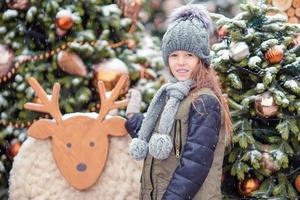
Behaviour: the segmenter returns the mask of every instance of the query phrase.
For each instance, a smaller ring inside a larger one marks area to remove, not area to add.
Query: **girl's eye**
[[[194,56],[193,54],[187,54],[187,56],[191,57],[195,57]]]
[[[173,57],[177,57],[177,54],[172,54],[169,56]]]

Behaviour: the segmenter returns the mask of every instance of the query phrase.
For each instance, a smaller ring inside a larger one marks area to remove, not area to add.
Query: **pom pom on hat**
[[[175,22],[190,20],[196,19],[202,22],[205,29],[206,28],[207,29],[209,33],[213,33],[214,29],[214,26],[207,10],[200,4],[188,4],[188,5],[180,7],[174,10],[171,14],[168,20],[168,23],[171,24]]]

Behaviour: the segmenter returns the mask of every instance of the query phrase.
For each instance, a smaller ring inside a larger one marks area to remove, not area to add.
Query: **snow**
[[[251,151],[250,154],[251,162],[255,162],[253,161],[257,160],[257,158],[261,156],[261,153],[259,151],[255,150]]]
[[[265,88],[264,84],[262,83],[257,83],[256,88],[255,89],[259,91],[266,89]]]
[[[7,18],[17,17],[18,13],[16,10],[9,9],[4,12],[2,17],[4,18],[2,19],[9,19]]]
[[[71,17],[72,19],[72,15],[71,11],[67,10],[63,9],[65,10],[61,10],[56,14],[56,18],[67,17]]]
[[[296,81],[294,80],[288,80],[290,81],[286,81],[284,85],[290,88],[294,89],[298,87],[298,85]]]
[[[117,13],[117,14],[121,15],[121,11],[117,5],[115,4],[111,4],[109,5],[103,6],[102,9],[103,16],[108,17],[112,15],[113,13]]]
[[[71,81],[74,86],[78,86],[76,85],[80,84],[80,79],[79,78],[75,78]]]
[[[261,63],[262,59],[258,56],[255,56],[250,58],[248,63],[249,67],[255,67],[257,63]]]

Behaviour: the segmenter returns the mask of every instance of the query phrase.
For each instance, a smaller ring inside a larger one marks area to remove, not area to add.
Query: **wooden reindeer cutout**
[[[37,81],[33,77],[29,78],[29,83],[41,100],[42,104],[34,103],[26,103],[24,107],[30,110],[49,113],[55,120],[41,119],[33,123],[28,130],[28,135],[38,139],[43,139],[52,138],[52,151],[57,166],[62,174],[70,185],[77,189],[82,190],[89,188],[98,180],[104,168],[107,159],[109,144],[109,140],[108,135],[115,136],[124,136],[128,133],[125,128],[125,119],[118,116],[114,116],[108,119],[104,119],[109,110],[126,106],[127,100],[115,102],[118,96],[120,91],[127,80],[127,76],[122,76],[108,98],[106,97],[104,84],[100,81],[98,83],[98,89],[101,102],[100,112],[96,118],[82,115],[73,116],[67,119],[63,119],[62,115],[59,108],[58,101],[60,90],[60,85],[56,82],[53,88],[53,94],[50,99]]]

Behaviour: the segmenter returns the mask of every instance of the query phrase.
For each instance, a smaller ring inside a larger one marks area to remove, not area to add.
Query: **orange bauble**
[[[129,77],[129,72],[128,68],[124,62],[119,59],[115,58],[111,58],[113,59],[108,59],[100,63],[96,64],[93,65],[94,70],[93,85],[97,88],[96,86],[98,81],[101,80],[104,84],[107,91],[111,91],[116,85],[116,84],[122,75],[128,75]],[[120,95],[124,95],[128,90],[130,85],[129,78],[127,83],[126,83],[124,88],[120,91]]]
[[[64,30],[68,30],[72,28],[74,21],[72,15],[72,13],[70,11],[66,10],[62,10],[58,12],[56,16],[56,24],[60,29]]]
[[[276,64],[281,62],[284,56],[284,52],[281,46],[277,45],[273,47],[266,52],[265,57],[268,61],[268,62],[272,64]]]
[[[229,33],[226,27],[224,26],[223,26],[218,30],[218,34],[220,38],[224,38],[224,37],[229,35]]]
[[[8,149],[9,156],[14,157],[16,156],[19,151],[19,150],[21,146],[21,142],[20,144],[19,140],[15,139],[13,139],[10,144],[9,148]]]
[[[300,192],[300,174],[298,174],[294,182],[295,187],[298,192]]]
[[[242,181],[239,181],[238,186],[238,190],[241,195],[246,196],[251,196],[251,193],[255,191],[259,188],[260,185],[260,181],[258,179],[254,178],[248,178]]]

